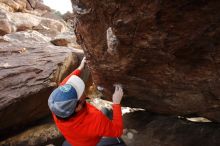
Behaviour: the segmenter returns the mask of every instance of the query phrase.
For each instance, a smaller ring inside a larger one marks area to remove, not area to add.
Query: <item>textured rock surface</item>
[[[144,109],[136,108],[122,107],[123,118],[124,128],[122,138],[128,146],[192,146],[196,145],[207,146],[218,146],[220,143],[220,124],[213,123],[204,118],[200,117],[193,117],[189,118],[169,116],[165,115],[160,115],[153,113],[148,112]],[[102,107],[106,107],[110,109],[112,103],[95,98],[89,102],[101,110]],[[193,121],[195,122],[190,122],[189,119]]]
[[[53,144],[56,146],[62,145],[62,143],[64,140],[64,139],[56,127],[54,123],[45,123],[47,124],[43,124],[36,126],[32,127],[25,131],[17,135],[0,142],[0,145],[3,146],[40,146],[44,146],[48,144]]]
[[[1,23],[0,31],[0,35],[4,35],[8,33],[17,32],[15,31],[33,30],[31,29],[36,30],[47,36],[56,36],[57,34],[68,30],[66,25],[62,22],[54,19],[47,18],[34,15],[29,13],[25,13],[17,12],[16,13],[10,12],[4,10],[0,10],[0,25]]]
[[[75,33],[71,32],[65,32],[63,33],[62,33],[58,35],[51,40],[51,44],[52,43],[57,46],[64,46],[76,48],[81,49],[81,46],[76,43],[76,38]]]
[[[33,10],[31,11],[35,10],[46,11],[51,11],[51,9],[47,6],[42,3],[42,0],[0,0],[0,8],[11,12],[24,12],[22,11]]]
[[[6,35],[1,39],[0,48],[0,118],[0,135],[4,133],[10,132],[8,128],[12,129],[14,127],[18,128],[18,125],[24,125],[43,117],[49,114],[49,108],[48,110],[47,100],[53,88],[57,86],[57,85],[69,71],[74,69],[78,64],[78,60],[76,54],[81,55],[84,53],[77,49],[68,48],[55,46],[50,43],[48,38],[39,33],[35,31],[30,31],[28,32],[18,32]]]
[[[195,123],[187,121],[183,119],[178,119],[173,117],[165,116],[160,116],[152,114],[145,112],[140,111],[138,112],[131,113],[124,115],[124,126],[125,128],[123,138],[127,145],[128,146],[196,146],[194,145],[203,146],[220,146],[220,128],[219,124],[207,123]]]
[[[162,1],[139,0],[135,1],[131,0],[126,1],[108,0],[101,1],[95,0],[72,0],[74,13],[77,17],[73,22],[79,22],[75,24],[78,41],[84,48],[86,55],[90,62],[89,64],[95,84],[105,87],[107,95],[112,89],[112,84],[116,82],[122,83],[128,96],[132,97],[129,104],[147,108],[155,112],[181,115],[192,114],[206,115],[213,120],[220,121],[219,115],[220,111],[220,82],[219,78],[220,56],[220,46],[219,42],[220,34],[220,1],[216,0],[176,0],[172,1],[160,0]]]

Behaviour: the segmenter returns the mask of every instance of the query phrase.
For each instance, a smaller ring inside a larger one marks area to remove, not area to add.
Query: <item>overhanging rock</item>
[[[220,11],[220,1],[216,0],[179,0],[169,1],[163,0],[159,1],[141,0],[126,0],[128,1],[108,0],[72,0],[74,15],[76,15],[75,24],[78,41],[84,48],[86,55],[90,62],[89,66],[96,84],[105,88],[106,94],[110,95],[113,88],[112,84],[120,82],[122,84],[128,96],[132,97],[129,104],[144,107],[154,112],[179,115],[196,114],[205,116],[212,120],[220,121],[220,82],[219,78],[220,64],[220,23],[219,19]]]

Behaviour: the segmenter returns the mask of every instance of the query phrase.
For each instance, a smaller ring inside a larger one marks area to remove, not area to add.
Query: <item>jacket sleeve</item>
[[[64,85],[72,75],[75,75],[80,76],[81,71],[79,69],[75,69],[72,73],[67,76],[59,85]]]
[[[113,104],[113,119],[112,121],[108,119],[105,115],[101,113],[101,115],[99,119],[101,119],[98,122],[97,126],[96,131],[99,136],[114,137],[120,137],[122,135],[123,131],[123,123],[122,118],[121,105],[119,104]]]

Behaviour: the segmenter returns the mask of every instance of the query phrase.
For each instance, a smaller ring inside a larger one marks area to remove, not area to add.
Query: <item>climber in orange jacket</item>
[[[121,143],[122,141],[116,137],[121,137],[123,130],[123,125],[122,118],[121,107],[120,103],[123,96],[123,90],[120,85],[115,85],[115,91],[112,97],[113,105],[113,119],[111,120],[100,111],[90,104],[85,101],[86,97],[84,93],[85,85],[83,81],[79,76],[85,65],[86,61],[85,57],[84,57],[79,67],[69,75],[61,82],[59,87],[54,90],[51,94],[48,100],[48,104],[53,116],[56,125],[67,141],[69,143],[73,146],[96,146],[98,143],[98,146],[104,146],[106,142],[106,139],[108,144],[108,137],[114,137],[114,139],[110,138],[110,142],[112,140]]]

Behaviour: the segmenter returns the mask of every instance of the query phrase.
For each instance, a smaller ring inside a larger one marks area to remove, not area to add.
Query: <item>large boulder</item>
[[[1,18],[0,19],[0,23],[2,24],[0,28],[0,35],[4,35],[5,34],[14,32],[18,31],[31,30],[36,30],[47,36],[53,37],[63,32],[68,31],[68,27],[66,25],[64,21],[61,21],[44,17],[37,16],[33,14],[28,13],[16,12],[17,13],[9,12],[4,10],[0,10],[0,14]]]
[[[59,47],[55,46],[50,43],[50,39],[35,31],[24,32],[20,31],[22,32],[18,32],[6,35],[1,38],[0,49],[0,96],[0,135],[10,132],[13,132],[13,128],[18,128],[18,126],[26,125],[43,117],[49,114],[49,109],[47,104],[47,100],[51,92],[68,73],[72,70],[77,67],[78,63],[78,59],[77,55],[82,56],[83,52],[77,49],[70,48],[64,47]]]
[[[51,43],[52,43],[57,46],[64,46],[76,48],[81,49],[81,46],[77,44],[76,39],[75,33],[73,32],[65,32],[63,33],[62,33],[53,38],[52,37]]]
[[[128,146],[196,146],[194,145],[203,146],[220,146],[220,125],[213,123],[191,122],[181,118],[177,118],[173,117],[157,115],[144,111],[139,111],[132,113],[127,114],[123,117],[124,119],[124,126],[125,128],[123,138],[127,145]]]
[[[72,0],[74,15],[76,16],[74,20],[78,42],[82,44],[89,62],[90,69],[92,73],[94,81],[97,85],[103,87],[106,95],[111,95],[114,83],[121,83],[130,99],[127,104],[141,106],[155,112],[162,113],[180,115],[196,114],[201,115],[205,115],[213,120],[220,121],[220,73],[220,23],[219,19],[220,11],[220,1],[216,0],[179,0],[169,1],[163,0],[159,1],[141,0],[126,0],[128,1],[106,0],[101,1],[95,0]]]
[[[0,8],[7,10],[11,12],[22,12],[28,10],[33,10],[31,11],[36,10],[44,11],[47,12],[52,10],[48,7],[49,6],[44,5],[42,0],[0,0]]]
[[[16,11],[24,9],[26,7],[26,3],[21,1],[21,0],[20,1],[8,0],[1,0],[0,3],[0,5],[6,5],[11,8],[10,10]]]
[[[59,146],[63,144],[64,139],[60,132],[58,130],[55,124],[51,122],[47,122],[49,123],[45,123],[37,125],[36,125],[33,127],[29,127],[29,129],[18,134],[5,140],[0,141],[0,145],[3,146],[41,146],[45,146],[50,144],[56,146],[56,145]]]

